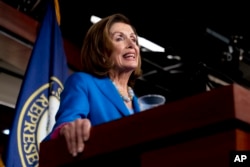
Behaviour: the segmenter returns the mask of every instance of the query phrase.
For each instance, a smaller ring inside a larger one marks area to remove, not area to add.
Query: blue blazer
[[[61,94],[60,105],[59,109],[56,115],[56,122],[53,129],[54,129],[62,123],[74,121],[78,118],[86,118],[90,119],[92,126],[93,126],[121,118],[127,116],[131,115],[129,111],[116,88],[113,84],[109,77],[99,78],[89,74],[82,72],[75,72],[69,77],[64,85],[64,89]],[[134,96],[132,101],[134,112],[135,113],[139,112],[140,110],[137,96]]]

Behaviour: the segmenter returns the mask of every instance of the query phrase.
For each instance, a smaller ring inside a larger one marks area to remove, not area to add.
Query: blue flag
[[[50,131],[55,122],[54,118],[60,103],[60,94],[63,89],[63,85],[68,76],[68,69],[65,52],[64,51],[62,36],[56,17],[55,8],[54,4],[50,1],[39,31],[36,41],[34,44],[30,59],[24,77],[17,101],[15,111],[16,113],[12,127],[10,132],[8,148],[6,156],[6,167],[31,167],[38,166],[39,156],[39,147],[40,143]]]

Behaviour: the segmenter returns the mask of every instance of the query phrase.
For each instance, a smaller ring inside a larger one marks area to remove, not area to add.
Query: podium
[[[230,153],[233,151],[250,151],[250,91],[236,84],[225,86],[176,101],[120,119],[92,127],[90,139],[86,144],[84,152],[73,158],[67,151],[66,144],[63,138],[43,142],[40,144],[39,163],[39,167],[50,167],[83,166],[85,167],[99,165],[103,166],[130,167],[167,167],[200,166],[204,167],[219,166],[227,167],[230,163]]]

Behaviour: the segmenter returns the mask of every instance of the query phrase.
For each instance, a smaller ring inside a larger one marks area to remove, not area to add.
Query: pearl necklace
[[[119,89],[117,85],[113,82],[112,82],[116,88],[124,102],[127,102],[125,103],[132,101],[133,97],[134,97],[134,93],[133,89],[129,86],[127,87],[128,95],[129,96],[123,96],[121,91]]]

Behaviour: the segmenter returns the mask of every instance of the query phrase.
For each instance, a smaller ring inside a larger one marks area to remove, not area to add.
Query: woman
[[[84,142],[88,140],[91,126],[93,126],[124,117],[139,112],[140,110],[137,100],[132,88],[136,79],[141,75],[141,61],[140,50],[138,42],[138,37],[135,29],[124,15],[120,14],[115,14],[102,19],[102,20],[91,26],[86,35],[83,44],[81,53],[82,71],[74,73],[69,77],[64,86],[64,89],[61,95],[61,104],[56,116],[56,123],[51,134],[47,136],[46,140],[56,138],[59,136],[64,136],[66,140],[68,149],[71,154],[75,156],[84,150]]]

